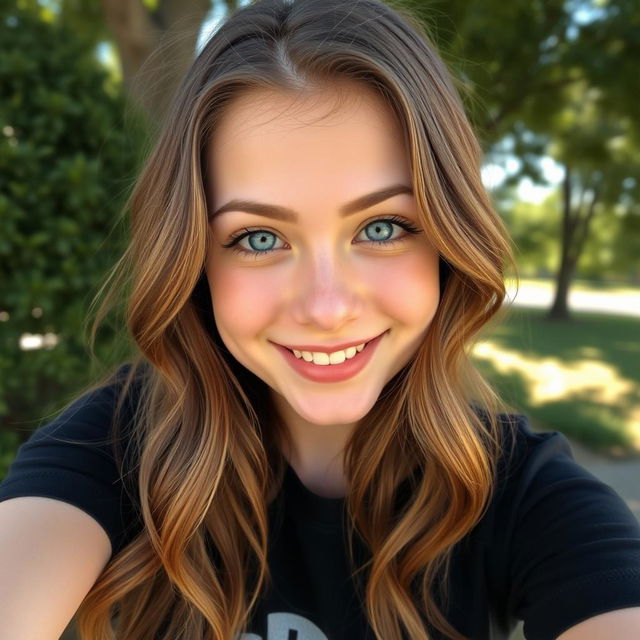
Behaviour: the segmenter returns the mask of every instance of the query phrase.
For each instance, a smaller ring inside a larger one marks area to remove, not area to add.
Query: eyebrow
[[[298,222],[298,214],[292,209],[282,206],[240,199],[233,199],[216,209],[210,217],[212,219],[221,214],[228,211],[242,211],[289,222]],[[403,194],[413,195],[413,189],[405,185],[393,185],[359,197],[343,205],[339,210],[340,216],[344,217],[373,206],[396,195]]]

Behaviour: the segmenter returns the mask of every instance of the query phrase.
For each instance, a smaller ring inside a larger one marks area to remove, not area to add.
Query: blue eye
[[[373,245],[381,245],[390,246],[403,241],[407,234],[418,234],[423,232],[410,222],[399,217],[393,215],[392,217],[376,219],[366,224],[362,231],[370,238],[363,242]],[[235,252],[256,257],[270,253],[277,250],[274,246],[278,236],[273,232],[263,229],[249,229],[245,228],[236,234],[232,235],[228,243],[221,245],[225,248],[231,248]],[[398,238],[392,238],[394,225],[403,229],[408,233]],[[249,239],[249,248],[242,247],[238,243],[245,238]]]

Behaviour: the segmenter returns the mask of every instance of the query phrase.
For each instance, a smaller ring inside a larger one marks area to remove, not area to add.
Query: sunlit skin
[[[297,212],[298,222],[288,222],[237,210],[223,212],[210,221],[211,239],[206,267],[216,324],[223,342],[235,358],[269,386],[279,414],[294,443],[294,450],[284,454],[308,489],[328,498],[346,495],[342,450],[352,430],[370,412],[386,383],[409,362],[423,340],[439,301],[438,257],[418,217],[416,198],[404,193],[346,217],[339,216],[340,206],[358,197],[397,184],[412,186],[410,165],[401,130],[388,106],[370,89],[348,85],[340,88],[345,102],[327,118],[326,114],[336,106],[337,89],[325,89],[304,99],[290,94],[253,90],[228,105],[208,144],[207,200],[210,213],[234,198],[285,206]],[[287,345],[310,344],[331,345],[374,337],[388,329],[372,359],[355,377],[338,383],[314,383],[295,372],[270,341]],[[412,234],[395,224],[381,223],[378,219],[395,215],[413,224],[421,233]],[[221,246],[245,228],[259,232],[228,249]],[[261,252],[256,255],[236,253],[234,247]],[[386,246],[370,240],[390,237]]]

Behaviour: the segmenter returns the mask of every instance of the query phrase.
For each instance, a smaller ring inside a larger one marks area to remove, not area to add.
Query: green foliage
[[[553,112],[557,103],[556,97],[561,89],[562,57],[567,45],[567,28],[571,18],[565,8],[566,0],[548,0],[544,2],[527,0],[512,0],[508,3],[497,0],[400,0],[402,4],[426,24],[437,46],[463,87],[467,110],[487,150],[506,134],[515,135],[523,130],[518,126],[533,100],[540,96],[546,97],[536,102],[536,112],[540,117],[548,110]]]
[[[513,240],[519,272],[520,276],[546,276],[552,274],[555,269],[558,260],[557,223],[555,219],[559,204],[557,194],[553,194],[540,204],[514,200],[500,208]]]
[[[559,239],[569,244],[569,253],[580,256],[586,274],[597,275],[597,264],[610,275],[623,273],[638,277],[636,236],[622,232],[638,229],[640,213],[640,116],[636,100],[640,90],[640,4],[635,0],[603,2],[596,0],[426,0],[396,0],[425,23],[439,49],[460,82],[468,112],[484,145],[488,160],[500,163],[505,159],[504,147],[508,146],[507,156],[516,155],[521,166],[511,177],[511,184],[528,175],[536,183],[544,183],[538,160],[546,154],[570,170],[575,201],[596,199],[595,215],[586,223],[585,244],[579,232],[563,238],[561,223],[563,202],[545,208],[546,222],[537,218],[528,225],[533,233],[524,235],[522,221],[504,208],[500,211],[517,224],[513,231],[527,256],[549,256],[546,250],[555,244],[554,254],[560,258]],[[571,209],[577,215],[579,202],[572,202]],[[547,258],[540,262],[539,269],[547,269]],[[544,237],[542,227],[549,229],[551,235]]]
[[[66,403],[77,388],[89,382],[91,361],[83,331],[89,305],[105,275],[123,248],[125,232],[120,214],[138,163],[143,131],[134,114],[127,127],[122,120],[126,112],[123,96],[114,89],[95,55],[95,45],[30,3],[0,9],[0,95],[4,96],[0,104],[0,316],[0,420],[24,441],[37,421]],[[23,350],[19,340],[24,333],[57,335],[58,343],[48,348]],[[95,352],[102,359],[111,356],[110,336],[98,335]],[[3,433],[0,448],[4,448],[12,434]]]
[[[548,277],[555,273],[559,259],[559,228],[558,213],[562,205],[560,191],[554,191],[541,203],[518,201],[512,189],[504,191],[496,203],[508,227],[514,243],[519,275],[525,277]],[[614,207],[593,219],[591,233],[587,239],[577,269],[577,276],[593,282],[618,281],[640,281],[640,266],[637,262],[637,257],[640,253],[640,217],[624,207]],[[636,264],[636,271],[630,273],[630,265]]]

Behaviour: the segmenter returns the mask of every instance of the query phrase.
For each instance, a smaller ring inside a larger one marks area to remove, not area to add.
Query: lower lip
[[[298,374],[312,381],[328,383],[339,382],[351,378],[360,372],[372,358],[376,350],[379,343],[386,332],[372,340],[358,353],[353,358],[345,360],[343,363],[332,365],[317,365],[312,362],[307,362],[302,358],[298,359],[290,350],[280,345],[273,343],[276,348],[282,353],[285,359]]]

